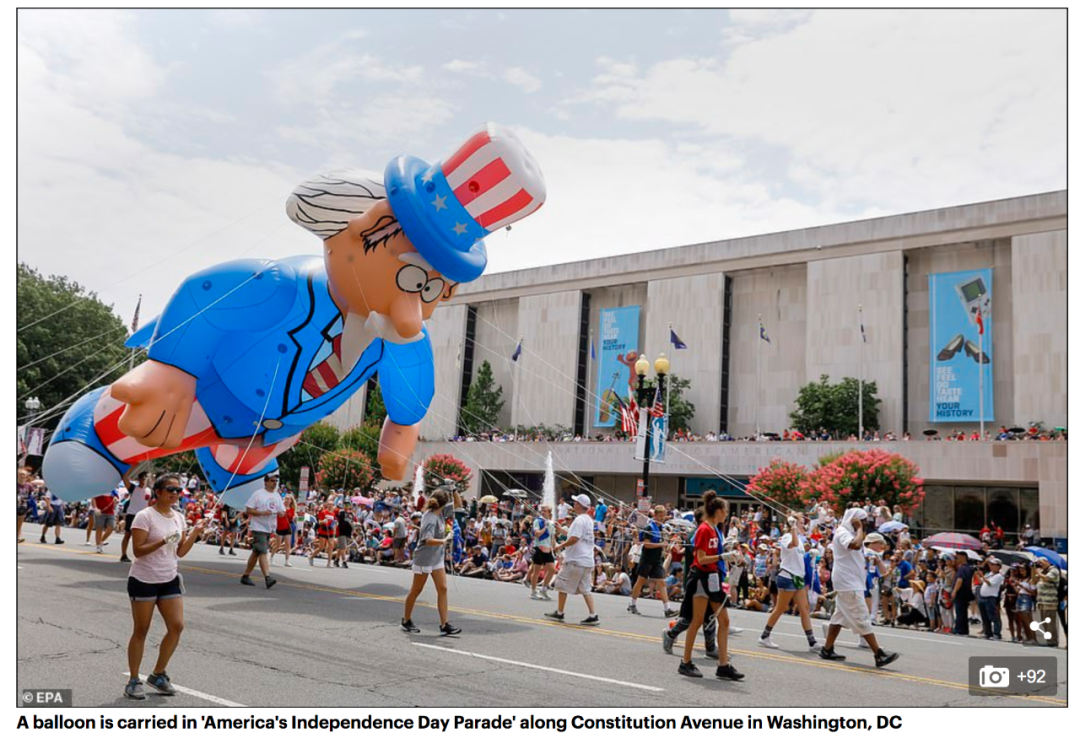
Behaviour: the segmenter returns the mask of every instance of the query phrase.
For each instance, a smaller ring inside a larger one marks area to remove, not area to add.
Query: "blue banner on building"
[[[982,421],[994,420],[993,398],[992,289],[992,268],[971,271],[929,274],[930,377],[930,422],[980,422],[980,380],[982,388]]]
[[[640,306],[605,309],[600,311],[600,351],[595,395],[598,395],[594,427],[615,427],[621,424],[620,408],[630,404],[630,380],[633,374],[628,356],[638,350]]]

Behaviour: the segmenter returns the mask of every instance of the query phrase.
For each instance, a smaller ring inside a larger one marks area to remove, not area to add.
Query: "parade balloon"
[[[447,158],[432,165],[412,156],[398,156],[385,167],[384,177],[360,169],[321,175],[300,184],[287,199],[286,212],[293,221],[323,240],[323,256],[236,260],[187,276],[160,315],[128,339],[127,346],[146,349],[149,359],[109,386],[95,389],[76,401],[61,421],[43,461],[43,476],[51,491],[65,501],[78,501],[112,489],[135,463],[193,449],[212,489],[223,494],[222,503],[240,507],[277,467],[276,457],[294,445],[306,428],[334,412],[376,372],[387,411],[377,457],[384,477],[402,480],[435,389],[432,348],[425,320],[464,283],[481,276],[488,260],[484,237],[529,215],[542,205],[547,193],[539,167],[519,139],[505,128],[487,123]]]

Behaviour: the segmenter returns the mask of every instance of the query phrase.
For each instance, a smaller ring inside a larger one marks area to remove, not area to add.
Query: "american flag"
[[[141,305],[141,294],[139,297],[133,319],[132,323],[131,328],[133,334],[138,331],[139,321],[139,317]]]
[[[658,396],[652,408],[651,413],[652,417],[659,418],[664,416],[664,407],[662,399]]]
[[[630,404],[620,403],[620,412],[623,432],[629,435],[637,436],[638,408],[632,394],[630,396]]]

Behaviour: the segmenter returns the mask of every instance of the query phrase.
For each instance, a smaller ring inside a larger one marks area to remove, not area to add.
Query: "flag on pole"
[[[638,420],[639,410],[632,391],[629,396],[630,401],[628,405],[615,395],[620,404],[620,410],[621,424],[623,432],[632,436],[636,436],[638,431]]]
[[[860,330],[863,343],[867,343],[867,339],[865,331],[865,327],[860,319]]]
[[[662,399],[658,396],[655,401],[651,411],[651,415],[655,418],[659,418],[664,416],[664,404]]]
[[[759,321],[759,335],[760,339],[766,342],[771,344],[771,341],[769,337],[766,333],[763,323]]]
[[[976,308],[976,321],[978,328],[979,335],[984,335],[984,328],[983,319],[982,315],[981,308]]]
[[[590,356],[591,360],[595,361],[596,357],[595,346],[594,342],[590,338]]]
[[[522,347],[523,339],[520,339],[518,344],[516,348],[511,357],[512,361],[516,362],[520,356],[522,352]]]
[[[686,349],[687,345],[677,336],[673,329],[669,329],[670,331],[670,341],[675,349]]]
[[[138,300],[131,327],[132,333],[137,332],[139,323],[140,310],[141,306],[141,294]]]

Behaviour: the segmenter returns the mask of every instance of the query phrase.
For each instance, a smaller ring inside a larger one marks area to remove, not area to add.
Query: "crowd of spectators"
[[[1041,543],[1029,525],[1012,542],[992,523],[981,531],[982,552],[927,548],[907,527],[902,510],[864,500],[869,534],[884,528],[885,550],[879,555],[869,550],[866,595],[875,624],[967,635],[970,623],[981,624],[986,637],[1001,638],[1002,611],[1012,641],[1033,641],[1029,625],[1035,612],[1052,619],[1051,628],[1067,628],[1065,578],[1057,568],[1031,556],[1007,566],[991,552]],[[409,567],[425,498],[406,487],[387,490],[282,490],[286,510],[279,518],[270,563],[289,566],[294,558],[306,559],[308,566],[346,567],[351,564]],[[648,598],[680,601],[689,535],[693,535],[692,511],[655,506],[647,511],[594,496],[595,553],[594,590],[623,596],[648,591]],[[485,504],[473,499],[454,512],[452,566],[454,575],[530,585],[534,530],[539,502],[537,497],[511,498]],[[776,517],[767,505],[757,505],[731,517],[725,525],[725,559],[732,605],[742,609],[768,611],[776,601],[781,539],[790,522]],[[41,541],[55,527],[55,542],[62,543],[61,528],[86,530],[86,546],[105,509],[116,529],[121,531],[136,484],[114,490],[115,511],[104,496],[66,506],[27,470],[19,470],[19,515],[44,525]],[[205,516],[214,519],[202,541],[225,555],[250,546],[249,520],[243,510],[223,506],[197,477],[184,475],[179,506],[191,524]],[[814,617],[829,618],[832,608],[830,540],[838,519],[835,511],[820,503],[805,513],[803,547],[809,598]],[[663,576],[636,585],[643,554],[651,558],[658,547]],[[552,512],[558,534],[562,536],[573,515],[568,492]]]
[[[458,435],[445,439],[449,442],[538,443],[611,443],[630,442],[635,439],[617,427],[610,433],[597,433],[590,435],[575,434],[565,427],[516,429],[509,431],[493,430],[482,433]],[[679,443],[749,442],[799,442],[803,441],[860,443],[858,433],[842,433],[821,428],[804,433],[795,429],[785,429],[781,432],[764,432],[759,435],[732,436],[723,431],[718,432],[710,431],[702,435],[683,429],[675,430],[669,441]],[[1034,424],[1028,428],[1002,426],[996,431],[987,432],[987,440],[1002,441],[1067,441],[1067,428],[1046,429]],[[934,430],[924,432],[924,441],[980,441],[979,430],[953,429],[949,434]],[[899,435],[895,431],[866,430],[861,440],[866,443],[881,442],[912,441],[912,434],[906,431]]]

